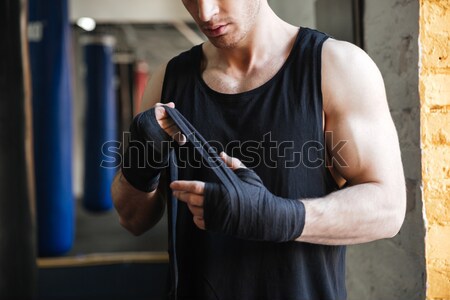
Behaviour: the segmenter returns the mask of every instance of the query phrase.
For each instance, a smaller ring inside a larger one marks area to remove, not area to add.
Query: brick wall
[[[420,0],[420,41],[421,51],[420,56],[421,62],[420,75],[421,117],[422,176],[423,180],[423,195],[427,222],[426,229],[427,293],[427,299],[450,299],[450,56],[450,1],[434,0],[425,1]]]

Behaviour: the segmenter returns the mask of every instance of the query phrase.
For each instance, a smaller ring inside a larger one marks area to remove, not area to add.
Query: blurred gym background
[[[119,225],[117,215],[112,206],[109,188],[115,172],[114,162],[120,147],[103,148],[105,142],[122,141],[121,135],[139,109],[143,91],[155,68],[181,52],[204,40],[179,0],[16,0],[4,0],[0,6],[0,27],[4,34],[0,48],[0,122],[2,128],[0,154],[0,299],[9,299],[20,294],[20,299],[163,299],[168,271],[166,217],[150,231],[139,237],[133,236]],[[423,196],[427,195],[422,188],[432,176],[422,178],[422,159],[420,131],[433,132],[420,123],[421,107],[420,97],[427,98],[425,92],[419,93],[419,54],[431,56],[423,61],[431,66],[427,79],[442,68],[448,71],[447,56],[432,50],[440,37],[444,40],[442,49],[448,49],[449,1],[430,1],[419,5],[419,1],[307,0],[267,0],[280,17],[295,25],[314,28],[326,32],[335,38],[355,43],[369,53],[380,69],[385,80],[389,104],[399,134],[408,192],[408,209],[405,223],[400,233],[395,239],[348,247],[347,285],[350,300],[371,299],[426,299],[427,267],[431,269],[429,278],[442,278],[427,282],[433,287],[429,299],[450,299],[448,267],[447,252],[442,251],[427,264],[425,253],[427,226],[444,223],[436,217],[426,226]],[[436,27],[436,39],[423,42],[423,54],[419,50],[419,23],[424,37]],[[441,104],[432,106],[431,113],[445,111],[447,106]],[[434,231],[436,238],[427,244],[429,250],[441,241]],[[448,26],[434,25],[426,20],[436,20]],[[431,139],[430,144],[434,145],[443,139]],[[435,67],[432,60],[440,61]]]

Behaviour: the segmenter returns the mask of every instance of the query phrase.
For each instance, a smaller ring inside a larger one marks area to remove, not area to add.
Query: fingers
[[[175,108],[175,104],[172,102],[170,102],[166,104],[160,103],[156,103],[155,108],[155,115],[158,122],[162,129],[164,129],[168,135],[172,137],[178,144],[183,145],[185,144],[187,140],[185,136],[180,132],[180,130],[175,124],[166,111],[163,106],[168,106],[172,108]]]
[[[159,102],[154,105],[156,106],[164,106],[164,105],[168,106],[172,108],[175,108],[175,106],[174,102],[163,103]]]
[[[175,126],[174,128],[175,132],[173,131],[168,132],[169,135],[181,146],[185,144],[187,140],[184,134],[183,134],[179,131],[178,127]]]
[[[205,230],[205,223],[203,218],[198,217],[194,216],[193,220],[196,226],[200,229]]]
[[[170,188],[174,191],[183,191],[192,193],[200,195],[203,195],[204,191],[205,183],[200,181],[187,181],[177,180],[179,181],[174,181],[170,184]]]
[[[203,217],[204,216],[204,212],[203,205],[204,199],[202,195],[198,195],[186,192],[174,192],[174,194],[179,200],[184,202],[187,203],[188,208],[192,214],[193,216],[193,220],[197,227],[203,230],[205,229],[205,225]]]
[[[204,202],[204,195],[203,197],[204,189],[204,182],[196,181],[175,181],[170,184],[170,187],[173,191],[173,195],[179,200],[186,203],[189,209],[193,216],[193,221],[196,226],[200,229],[205,230],[205,223],[203,218],[204,212],[203,206]]]
[[[228,156],[225,152],[221,152],[220,155],[220,156],[227,166],[231,168],[233,171],[240,168],[246,168],[246,167],[239,159],[232,157]]]
[[[203,218],[203,208],[198,206],[190,205],[188,203],[188,207],[189,209],[193,215],[193,216],[197,216],[201,218]]]
[[[173,194],[175,197],[181,201],[186,203],[191,206],[199,207],[203,207],[204,198],[203,195],[200,195],[188,192],[180,191],[174,191]]]

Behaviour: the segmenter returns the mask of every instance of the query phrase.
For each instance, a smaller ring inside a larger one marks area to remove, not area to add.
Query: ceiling
[[[95,19],[97,23],[159,23],[179,21],[189,21],[192,19],[182,4],[181,0],[95,0],[69,0],[70,10],[70,20],[75,21],[81,17],[90,17]]]

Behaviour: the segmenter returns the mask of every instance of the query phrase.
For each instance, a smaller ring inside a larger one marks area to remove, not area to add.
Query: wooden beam
[[[105,265],[129,263],[169,263],[169,258],[167,252],[123,252],[119,253],[101,253],[75,256],[52,258],[40,258],[36,261],[39,268],[50,268],[73,267],[81,267],[88,266]]]

